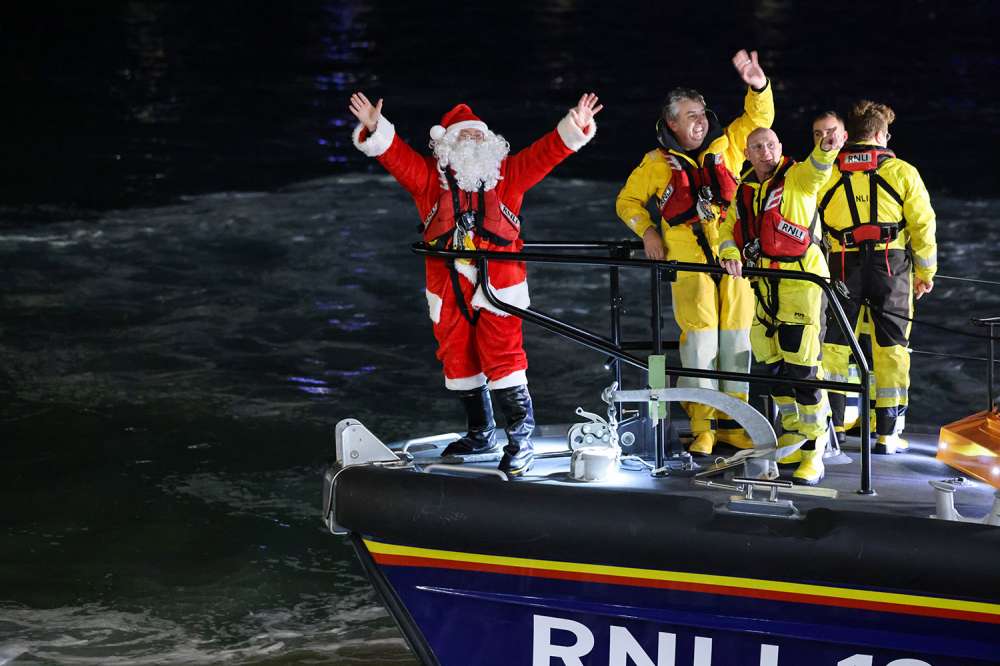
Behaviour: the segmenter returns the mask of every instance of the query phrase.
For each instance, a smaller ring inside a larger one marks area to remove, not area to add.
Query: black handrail
[[[987,382],[988,402],[987,411],[991,411],[997,408],[995,398],[994,384],[995,374],[995,355],[994,344],[996,327],[1000,326],[1000,317],[989,317],[985,318],[972,318],[971,321],[974,325],[988,328],[987,353],[987,361],[988,365],[987,378]]]
[[[664,277],[672,282],[677,272],[691,272],[724,275],[725,271],[720,265],[629,258],[630,251],[642,246],[636,241],[587,241],[566,243],[546,241],[523,244],[525,248],[600,250],[627,255],[607,257],[528,252],[477,251],[432,248],[421,242],[411,245],[412,252],[420,255],[444,259],[475,259],[482,277],[483,292],[490,304],[497,309],[543,327],[591,349],[601,352],[643,370],[647,369],[647,363],[624,350],[614,331],[611,340],[568,324],[539,311],[522,309],[499,300],[488,285],[488,260],[516,261],[633,268],[642,268],[650,272],[652,305],[653,351],[661,354],[659,286]],[[809,386],[860,394],[861,478],[860,494],[872,495],[870,433],[867,425],[870,421],[870,403],[868,399],[870,384],[870,368],[830,282],[822,277],[807,272],[751,268],[744,267],[743,275],[747,277],[769,277],[808,281],[820,287],[848,344],[859,370],[860,384],[822,380],[810,380],[745,373],[668,366],[664,369],[669,375],[736,381],[754,381]],[[618,294],[612,293],[613,302]],[[657,444],[657,457],[661,453]]]

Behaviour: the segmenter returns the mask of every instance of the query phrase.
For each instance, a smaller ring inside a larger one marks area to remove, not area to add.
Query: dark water
[[[453,101],[467,101],[518,148],[554,124],[581,91],[594,88],[608,104],[597,140],[526,197],[524,212],[529,238],[624,238],[612,206],[619,184],[649,146],[649,129],[663,90],[681,77],[702,87],[715,107],[736,110],[741,93],[727,62],[732,50],[759,45],[777,88],[778,126],[789,152],[805,150],[809,113],[862,93],[888,100],[900,114],[892,142],[924,172],[938,212],[942,274],[1000,280],[994,172],[954,169],[954,157],[988,155],[996,140],[997,105],[988,93],[997,55],[984,30],[997,11],[987,4],[854,7],[848,20],[819,5],[765,2],[743,9],[704,5],[684,10],[688,30],[663,43],[677,17],[668,7],[507,4],[503,10],[366,3],[123,3],[3,7],[5,101],[0,187],[0,664],[291,664],[414,663],[395,628],[376,602],[345,543],[324,533],[318,515],[320,474],[339,418],[358,417],[384,439],[455,429],[458,413],[441,386],[422,294],[422,266],[411,253],[413,207],[406,195],[350,146],[345,96],[356,87],[386,98],[386,112],[402,134],[423,145],[427,129]],[[576,404],[594,410],[607,379],[596,356],[529,327],[527,343],[539,420],[568,422]],[[973,360],[914,355],[913,413],[925,424],[952,420],[982,407],[984,365]],[[605,278],[579,269],[546,266],[531,271],[535,305],[600,331],[605,328]],[[1000,314],[1000,293],[991,285],[941,280],[917,313],[924,322],[956,326],[972,315]],[[983,342],[917,325],[914,349],[981,357]],[[875,21],[887,51],[881,59],[851,58],[858,44],[837,34]],[[626,274],[630,333],[646,336],[643,277]],[[477,70],[446,52],[482,60]]]

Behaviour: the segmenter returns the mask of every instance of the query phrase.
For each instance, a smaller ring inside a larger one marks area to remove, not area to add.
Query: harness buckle
[[[743,254],[745,266],[752,268],[757,266],[761,253],[760,242],[759,238],[755,238],[745,245],[742,252]]]
[[[698,191],[698,200],[696,206],[699,218],[703,221],[710,221],[714,219],[715,215],[712,209],[712,202],[713,196],[711,187],[706,185],[701,187]]]
[[[475,212],[471,211],[465,211],[458,216],[456,220],[456,226],[467,233],[474,229],[477,221]]]
[[[836,280],[831,283],[834,289],[840,297],[846,300],[851,300],[851,294],[849,289],[844,281],[840,280]]]

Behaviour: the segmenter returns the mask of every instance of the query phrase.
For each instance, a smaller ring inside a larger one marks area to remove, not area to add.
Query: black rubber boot
[[[831,410],[831,416],[834,426],[843,429],[846,409],[846,394],[831,391],[827,394]]]
[[[499,460],[502,452],[496,441],[494,414],[489,392],[485,385],[479,388],[458,393],[466,413],[468,428],[466,435],[448,445],[442,454],[443,462],[462,463],[482,462]]]
[[[876,422],[876,436],[872,438],[872,452],[881,455],[890,455],[896,453],[898,448],[894,443],[898,438],[895,436],[897,408],[875,408]]]
[[[503,455],[498,469],[510,476],[519,476],[528,471],[534,462],[534,453],[530,438],[535,425],[532,402],[526,384],[494,391],[499,407],[505,418],[508,443],[503,449]]]
[[[835,432],[837,446],[842,449],[846,443],[846,439],[847,435],[844,423],[846,407],[846,394],[831,391],[827,394],[831,410],[831,418],[834,432]]]

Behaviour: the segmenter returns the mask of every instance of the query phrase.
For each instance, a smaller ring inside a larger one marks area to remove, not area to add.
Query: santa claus
[[[382,164],[413,197],[419,213],[424,241],[435,248],[520,252],[522,245],[519,214],[524,193],[567,157],[590,141],[597,131],[594,116],[602,109],[595,94],[584,94],[555,129],[512,156],[506,139],[492,132],[464,103],[452,108],[430,132],[432,156],[422,156],[397,136],[393,125],[382,114],[383,100],[374,105],[360,92],[351,96],[350,111],[360,121],[352,136],[356,147]],[[474,261],[426,258],[426,298],[447,388],[459,394],[468,418],[468,433],[444,449],[443,458],[450,462],[472,462],[501,459],[499,469],[514,477],[529,470],[534,458],[530,437],[535,425],[526,375],[527,361],[522,342],[521,320],[491,306],[482,292],[487,284],[501,301],[523,308],[530,304],[524,262],[491,260],[488,275],[479,275]],[[496,441],[491,389],[506,420],[507,445],[501,449]]]

